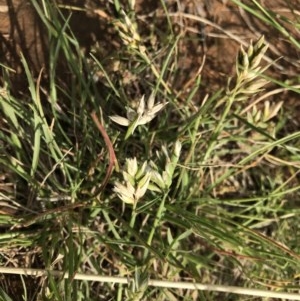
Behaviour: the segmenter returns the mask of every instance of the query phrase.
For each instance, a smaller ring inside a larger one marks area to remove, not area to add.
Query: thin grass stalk
[[[211,154],[216,145],[218,141],[218,137],[224,127],[225,121],[226,118],[235,100],[235,94],[234,94],[230,96],[227,101],[227,104],[223,113],[210,140],[210,142],[204,156],[203,161],[202,163],[205,164],[209,157],[210,159],[211,155]]]
[[[148,237],[147,244],[151,246],[154,235],[159,224],[161,220],[161,218],[165,209],[165,202],[168,195],[168,193],[165,193],[162,199],[157,212],[154,222],[149,235]],[[144,255],[144,259],[146,259],[147,258],[149,254],[149,250],[147,249],[145,249]]]

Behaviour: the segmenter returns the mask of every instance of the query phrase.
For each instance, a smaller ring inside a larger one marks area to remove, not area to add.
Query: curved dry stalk
[[[118,162],[115,154],[113,145],[104,127],[100,122],[97,116],[95,111],[91,112],[91,116],[102,136],[108,149],[109,155],[109,163],[105,177],[101,185],[97,190],[95,194],[96,195],[98,195],[105,187],[108,182],[113,170],[114,165],[118,171],[119,167],[118,166]]]

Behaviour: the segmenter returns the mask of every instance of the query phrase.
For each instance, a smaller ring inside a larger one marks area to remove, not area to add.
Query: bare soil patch
[[[251,39],[256,39],[263,34],[270,45],[268,62],[281,58],[273,67],[273,75],[282,78],[295,75],[300,64],[299,59],[299,53],[290,47],[288,39],[279,38],[279,33],[271,27],[260,21],[249,13],[239,8],[230,1],[213,0],[209,1],[174,1],[170,0],[165,2],[175,31],[182,35],[179,46],[180,58],[178,65],[180,69],[180,73],[175,84],[179,87],[186,86],[205,59],[203,71],[203,88],[205,92],[212,92],[226,83],[228,76],[234,74],[235,58],[241,44],[247,45]],[[43,25],[30,0],[0,0],[0,47],[1,62],[14,69],[17,73],[21,73],[19,54],[21,50],[33,72],[39,72],[41,68],[47,64],[48,49]],[[88,53],[96,42],[102,46],[103,52],[100,59],[104,60],[116,50],[120,42],[114,33],[110,18],[114,18],[114,9],[105,1],[81,1],[71,0],[58,2],[65,15],[72,14],[70,21],[70,26],[78,39],[82,47]],[[151,26],[160,25],[162,29],[166,26],[165,11],[158,2],[139,0],[136,4],[137,17],[145,40],[149,39],[149,31]],[[287,31],[295,31],[288,22],[284,22],[284,16],[293,19],[299,18],[296,12],[291,11],[290,6],[296,8],[300,6],[297,1],[284,1],[276,0],[263,4],[279,16],[278,21],[286,27]],[[156,32],[157,38],[161,37],[162,33]]]

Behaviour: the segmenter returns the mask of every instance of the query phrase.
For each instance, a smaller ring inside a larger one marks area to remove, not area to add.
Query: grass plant
[[[28,91],[15,91],[8,80],[10,70],[2,67],[5,80],[0,93],[1,126],[0,135],[0,168],[3,181],[0,185],[1,211],[0,251],[2,282],[9,285],[9,274],[20,274],[17,298],[1,287],[0,298],[7,300],[242,300],[241,294],[252,300],[271,300],[275,298],[299,301],[299,191],[300,133],[295,122],[290,126],[291,114],[284,105],[284,98],[271,102],[264,97],[284,93],[299,94],[299,76],[292,76],[286,80],[273,76],[275,66],[285,67],[278,57],[270,59],[268,39],[261,36],[252,41],[244,40],[237,55],[235,75],[228,77],[228,84],[210,94],[201,93],[204,86],[201,64],[197,73],[186,78],[186,89],[175,87],[182,70],[179,62],[182,45],[186,42],[184,34],[175,34],[175,14],[170,12],[165,1],[160,3],[164,16],[163,20],[154,20],[151,29],[136,12],[136,1],[111,1],[107,11],[97,10],[111,25],[119,49],[107,59],[101,57],[102,46],[96,43],[87,57],[69,26],[71,15],[67,15],[49,1],[32,1],[43,22],[49,38],[49,68],[35,78],[24,56],[22,60],[28,84]],[[295,8],[296,19],[280,16],[257,1],[250,3],[231,0],[232,5],[248,12],[277,31],[280,37],[288,39],[292,48],[299,52],[297,39],[299,15]],[[28,279],[39,279],[34,290],[26,284]],[[59,61],[64,61],[64,73],[59,75]],[[286,23],[295,30],[287,33]]]

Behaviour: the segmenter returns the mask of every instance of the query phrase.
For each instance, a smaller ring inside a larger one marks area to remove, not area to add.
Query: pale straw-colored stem
[[[277,292],[268,290],[255,289],[239,287],[235,286],[215,285],[204,284],[189,282],[176,282],[159,280],[149,279],[148,282],[148,286],[160,287],[167,288],[174,288],[209,291],[245,295],[263,297],[283,299],[290,300],[300,300],[300,294],[298,293]],[[58,277],[69,278],[69,274],[60,271],[54,270],[33,269],[25,268],[16,268],[0,267],[0,274],[17,274],[22,275],[39,277],[46,276],[50,275]],[[110,276],[90,275],[78,273],[70,277],[75,280],[80,280],[113,283],[128,284],[135,280],[131,278]]]

